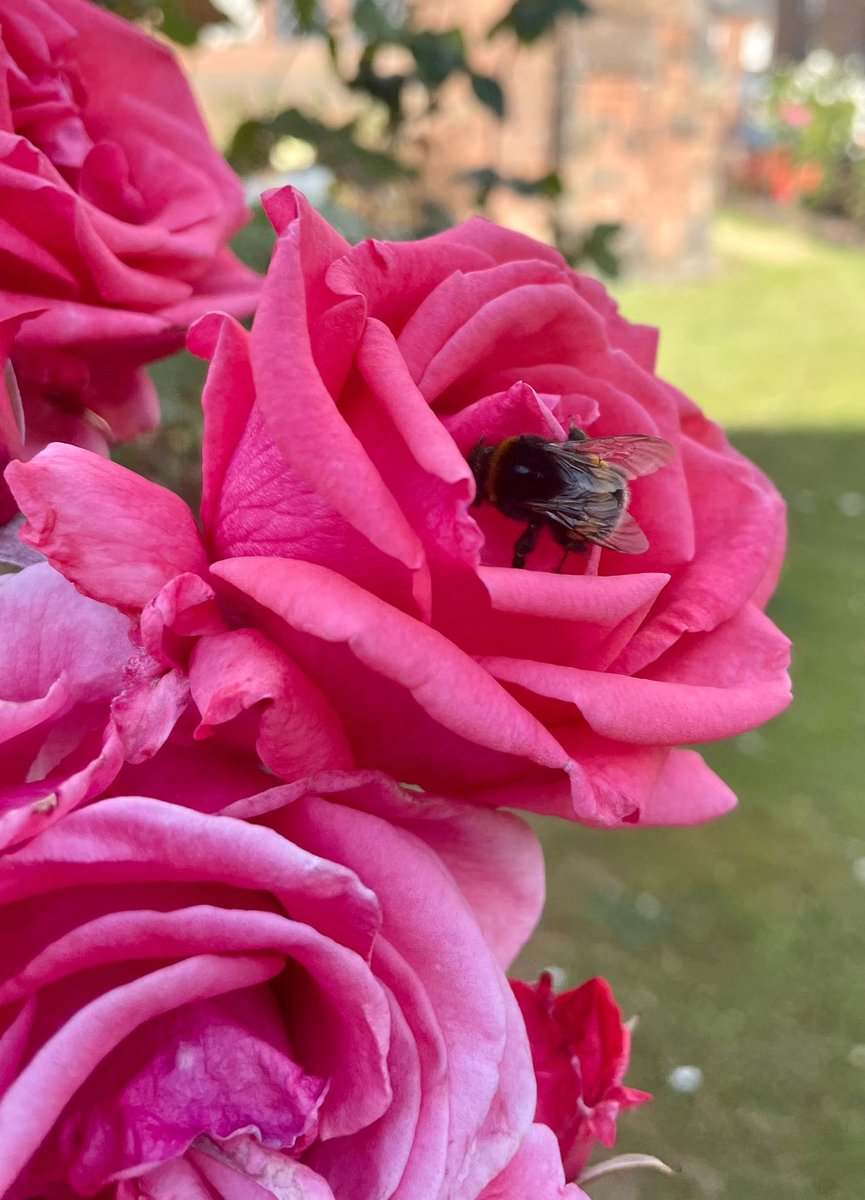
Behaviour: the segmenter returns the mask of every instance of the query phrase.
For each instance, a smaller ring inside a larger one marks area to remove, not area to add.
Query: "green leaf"
[[[503,31],[511,31],[523,44],[531,44],[538,40],[550,30],[560,16],[569,15],[584,17],[590,14],[593,9],[583,0],[515,0],[510,10],[489,32],[488,36],[492,37]]]
[[[316,0],[293,0],[293,5],[300,29],[306,32],[312,31],[316,25]]]
[[[474,183],[478,190],[478,205],[484,206],[490,194],[495,188],[506,188],[521,196],[538,196],[553,200],[561,195],[563,189],[561,180],[555,171],[533,180],[524,178],[503,176],[493,168],[486,167],[463,174],[459,177],[461,181]]]
[[[563,186],[560,177],[554,170],[534,180],[515,178],[505,180],[505,185],[511,188],[516,194],[527,196],[539,196],[551,199],[556,199],[562,194]]]
[[[148,11],[152,11],[154,6],[151,0],[94,0],[98,5],[127,19],[137,20],[145,16]]]
[[[401,42],[403,35],[402,26],[393,24],[382,6],[374,0],[356,0],[352,10],[352,18],[354,26],[367,42]]]
[[[622,228],[621,224],[601,222],[593,226],[574,242],[559,244],[558,248],[570,265],[575,267],[585,262],[593,263],[605,275],[610,278],[619,278],[621,267],[619,259],[612,244]]]
[[[471,72],[470,77],[473,90],[478,101],[493,112],[500,120],[505,114],[505,97],[502,87],[495,78],[489,77]]]
[[[295,109],[287,109],[268,120],[253,120],[244,122],[235,133],[228,154],[229,163],[239,172],[259,169],[268,162],[270,152],[278,141],[285,137],[297,138],[314,146],[317,161],[331,171],[336,178],[362,188],[373,189],[387,183],[404,181],[415,176],[415,171],[389,154],[363,146],[355,140],[353,121],[341,127],[332,127]]]
[[[439,33],[421,31],[405,34],[404,43],[416,60],[418,78],[427,88],[434,90],[441,86],[450,75],[457,71],[466,69],[465,45],[462,32],[457,28]]]
[[[249,118],[238,126],[227,149],[226,157],[233,168],[242,174],[258,170],[268,163],[269,155],[276,139],[267,122]]]
[[[197,41],[199,33],[205,25],[226,21],[225,14],[214,7],[209,0],[162,0],[160,5],[162,18],[159,27],[161,32],[174,41],[183,45],[193,45]]]
[[[457,179],[461,182],[473,183],[476,188],[475,204],[481,209],[485,208],[492,191],[503,184],[503,177],[493,168],[487,167],[473,170],[460,175]]]
[[[369,46],[362,56],[355,77],[348,81],[348,86],[356,91],[363,91],[386,106],[389,114],[389,125],[392,130],[398,128],[403,119],[402,102],[403,90],[409,78],[403,74],[379,75],[373,68]]]

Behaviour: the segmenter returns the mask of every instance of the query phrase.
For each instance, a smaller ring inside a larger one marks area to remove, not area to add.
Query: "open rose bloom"
[[[522,806],[598,825],[691,823],[720,815],[736,800],[688,744],[740,734],[775,715],[788,703],[788,643],[762,612],[779,570],[784,544],[784,505],[773,486],[688,399],[654,375],[654,333],[624,321],[599,283],[570,271],[554,250],[479,220],[418,243],[348,245],[289,188],[266,200],[280,237],[251,335],[228,316],[208,316],[192,330],[191,348],[213,359],[205,391],[204,489],[200,530],[176,496],[82,450],[54,445],[28,464],[12,463],[6,474],[28,523],[22,536],[86,595],[132,618],[151,667],[140,705],[153,717],[153,680],[171,678],[177,711],[160,710],[163,741],[175,719],[192,714],[197,742],[220,730],[287,781],[325,769],[375,768],[416,786],[492,806]],[[671,462],[634,484],[631,511],[648,537],[649,550],[634,556],[596,547],[587,555],[572,554],[557,574],[561,550],[546,533],[522,571],[510,566],[520,526],[490,505],[471,507],[476,485],[466,458],[478,441],[530,433],[561,441],[575,424],[594,437],[641,434],[662,437],[675,448]]]
[[[546,1200],[581,1193],[565,1187],[561,1160],[549,1130],[534,1130],[535,1084],[526,1031],[501,967],[533,927],[542,894],[542,863],[532,834],[515,818],[406,793],[373,774],[270,789],[214,815],[147,797],[113,797],[80,809],[2,859],[0,872],[0,1194],[7,1200],[99,1194],[125,1200],[290,1197],[305,1200],[441,1197],[524,1199],[520,1184],[530,1172]],[[525,881],[515,891],[501,885],[513,870]]]
[[[214,307],[244,317],[254,310],[261,281],[227,250],[227,241],[248,218],[241,185],[210,141],[183,75],[167,48],[87,0],[0,0],[0,191],[3,215],[0,243],[4,295],[0,320],[16,313],[23,319],[11,350],[26,412],[26,456],[52,440],[69,441],[104,452],[107,443],[132,437],[158,423],[158,402],[142,364],[179,349],[189,323]]]
[[[543,868],[535,836],[502,806],[520,806],[603,826],[699,822],[725,812],[735,798],[686,744],[733,735],[769,719],[788,703],[787,642],[763,613],[784,552],[784,507],[775,489],[687,399],[654,375],[654,335],[623,320],[600,285],[569,270],[553,250],[478,220],[422,243],[348,245],[290,189],[266,198],[279,238],[252,333],[224,312],[203,317],[190,334],[191,349],[208,358],[201,520],[174,494],[84,448],[56,443],[6,469],[27,545],[48,559],[0,581],[0,736],[0,1196],[8,1200],[97,1196],[118,1200],[581,1200],[577,1179],[595,1143],[612,1146],[618,1113],[649,1098],[623,1085],[630,1035],[603,980],[555,997],[548,982],[510,986],[504,973],[532,931],[543,900]],[[668,442],[665,465],[634,482],[630,510],[649,541],[641,555],[601,547],[565,557],[546,528],[522,570],[512,566],[520,524],[477,496],[471,451],[525,434],[561,443],[576,426],[593,438],[644,435]],[[21,435],[16,392],[7,388],[0,414],[9,459]],[[0,321],[15,355],[16,313]]]

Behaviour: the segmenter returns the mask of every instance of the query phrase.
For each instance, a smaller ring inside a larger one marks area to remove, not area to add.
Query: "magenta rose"
[[[194,619],[178,616],[178,593],[204,587],[236,642],[264,637],[319,712],[310,756],[296,738],[288,762],[264,761],[283,779],[330,767],[375,767],[407,782],[493,805],[519,805],[600,825],[689,823],[718,816],[736,799],[686,744],[731,736],[771,718],[789,702],[788,643],[761,611],[778,574],[784,539],[784,506],[776,490],[687,399],[653,373],[654,334],[625,322],[599,284],[568,269],[554,250],[479,220],[413,245],[366,242],[352,249],[294,193],[285,189],[266,199],[279,239],[251,336],[229,318],[207,317],[192,331],[191,348],[213,359],[205,391],[204,486],[200,535],[190,514],[180,517],[175,497],[81,451],[56,446],[6,473],[29,523],[22,535],[85,593],[141,620],[190,679],[199,710],[227,711],[213,686],[216,642],[193,646]],[[510,566],[519,525],[488,504],[472,507],[476,484],[466,459],[478,442],[530,433],[561,441],[573,423],[594,436],[650,435],[674,446],[673,461],[633,484],[632,512],[649,539],[649,549],[634,556],[607,549],[571,556],[558,574],[561,549],[546,533],[522,571]],[[228,655],[236,670],[245,649]]]
[[[210,141],[182,73],[166,47],[87,0],[0,0],[0,189],[3,211],[0,251],[6,306],[29,316],[16,337],[12,355],[24,399],[29,454],[51,440],[69,441],[104,451],[107,442],[128,438],[158,423],[158,399],[141,365],[180,348],[188,324],[213,307],[244,317],[253,310],[261,282],[227,250],[227,241],[248,217],[241,186]]]
[[[413,794],[369,774],[321,779],[316,789],[279,787],[236,803],[217,815],[138,795],[106,798],[74,812],[0,859],[0,1191],[7,1200],[94,1195],[161,1200],[221,1195],[237,1200],[268,1196],[347,1200],[475,1199],[516,1160],[511,1176],[538,1152],[531,1124],[536,1090],[525,1029],[502,969],[536,921],[544,885],[537,841],[517,818]],[[545,1172],[553,1182],[558,1168],[547,1147]],[[507,881],[514,871],[524,880],[516,892]]]
[[[630,1059],[630,1034],[606,980],[594,977],[579,988],[555,995],[549,973],[542,974],[536,985],[513,980],[512,985],[526,1025],[538,1086],[537,1120],[555,1132],[568,1178],[579,1178],[596,1143],[612,1148],[616,1139],[616,1121],[620,1111],[643,1104],[652,1098],[649,1094],[621,1084]]]

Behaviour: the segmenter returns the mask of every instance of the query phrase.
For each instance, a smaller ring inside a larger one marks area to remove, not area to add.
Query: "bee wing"
[[[641,554],[649,548],[649,542],[645,534],[633,516],[626,512],[622,517],[617,526],[610,534],[594,536],[591,540],[604,547],[626,554]]]
[[[670,460],[675,452],[674,446],[662,439],[643,435],[628,435],[605,438],[589,439],[578,442],[557,444],[560,449],[566,446],[574,453],[580,455],[592,455],[620,469],[628,479],[632,479],[651,474]]]

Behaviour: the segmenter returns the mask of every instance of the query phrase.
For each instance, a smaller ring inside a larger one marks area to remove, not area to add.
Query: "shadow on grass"
[[[775,479],[791,506],[788,565],[770,613],[794,641],[794,706],[760,731],[705,750],[710,763],[740,794],[740,809],[722,822],[698,829],[633,831],[612,835],[559,824],[540,824],[549,864],[549,900],[541,929],[519,964],[528,975],[550,962],[564,967],[572,983],[599,972],[610,977],[626,1012],[640,1014],[630,1083],[656,1092],[656,1101],[622,1120],[619,1150],[652,1152],[683,1169],[678,1181],[644,1175],[593,1184],[593,1200],[859,1200],[865,1175],[865,559],[865,432],[818,432],[739,435],[733,440]],[[703,1071],[703,1085],[691,1095],[678,1094],[666,1081],[672,1068],[693,1063]]]

